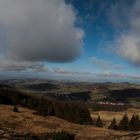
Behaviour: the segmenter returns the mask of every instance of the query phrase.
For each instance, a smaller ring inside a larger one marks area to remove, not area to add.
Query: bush
[[[14,112],[19,112],[18,107],[16,106],[14,106],[13,109]]]
[[[39,140],[51,140],[49,139],[54,140],[74,140],[75,139],[75,135],[65,131],[61,131],[63,132],[59,132],[47,133],[39,137]]]

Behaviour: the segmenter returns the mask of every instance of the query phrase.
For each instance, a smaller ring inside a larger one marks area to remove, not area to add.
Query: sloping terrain
[[[13,112],[13,106],[5,105],[0,105],[0,139],[11,140],[16,139],[21,140],[24,135],[30,134],[35,135],[39,135],[47,132],[51,132],[64,130],[75,134],[76,136],[76,140],[122,140],[120,139],[127,140],[132,140],[136,138],[134,137],[139,137],[139,134],[129,134],[124,132],[114,131],[106,129],[97,128],[91,125],[81,125],[70,123],[61,119],[54,117],[49,116],[45,117],[40,116],[36,114],[35,115],[35,111],[31,110],[21,107],[19,107],[19,112]]]

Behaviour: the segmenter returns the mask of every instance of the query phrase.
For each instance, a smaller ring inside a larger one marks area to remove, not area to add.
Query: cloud
[[[127,78],[133,80],[140,80],[140,75],[135,75],[120,73],[114,73],[110,71],[103,71],[105,72],[96,74],[97,77],[101,77],[104,78],[102,77],[107,78],[116,78],[114,79],[119,78],[123,79]]]
[[[140,66],[140,0],[136,0],[131,3],[131,4],[131,6],[129,2],[129,5],[125,0],[125,4],[124,2],[119,3],[119,1],[116,6],[116,4],[112,6],[112,8],[110,11],[110,15],[112,15],[110,19],[112,19],[113,22],[114,20],[114,24],[116,24],[118,28],[117,27],[117,31],[119,28],[121,31],[119,35],[116,40],[117,51],[121,57],[125,58],[127,60],[132,64],[136,66]]]
[[[33,72],[42,72],[49,73],[50,71],[50,70],[45,64],[41,63],[39,63],[39,64],[32,68],[31,70],[33,70]]]
[[[53,73],[53,77],[55,74],[55,77],[59,76],[58,80],[59,79],[63,78],[68,79],[73,79],[73,80],[75,79],[79,81],[88,81],[95,82],[102,81],[100,82],[105,81],[131,81],[131,82],[133,81],[140,80],[140,75],[138,74],[128,74],[117,72],[119,73],[115,72],[117,73],[107,70],[108,71],[103,71],[98,73],[92,72],[79,71],[79,72],[66,69],[60,68],[53,68],[51,72]]]
[[[140,40],[138,36],[134,35],[130,34],[132,35],[127,35],[129,34],[121,36],[119,44],[119,51],[122,57],[126,58],[128,61],[137,66],[140,66]]]
[[[124,74],[118,73],[113,73],[110,71],[104,71],[103,73],[97,74],[98,76],[112,78],[124,78],[129,77]]]
[[[8,59],[7,59],[4,57],[0,56],[0,71],[21,71],[29,69],[34,69],[37,65],[41,65],[38,63],[33,62],[29,62],[23,61],[22,63],[20,62]]]
[[[129,27],[129,23],[125,21],[128,21],[130,17],[131,10],[130,1],[128,3],[128,0],[118,0],[114,3],[111,3],[111,4],[108,9],[107,12],[107,16],[109,20],[110,23],[115,27],[116,31],[121,30],[121,31]]]
[[[28,71],[37,72],[48,72],[51,70],[44,64],[46,63],[40,62],[36,62],[24,61],[20,62],[22,61],[16,61],[8,58],[3,55],[0,55],[0,72],[4,71],[5,72],[13,72],[11,71],[16,72]]]
[[[99,59],[95,57],[92,57],[91,60],[92,63],[99,67],[103,69],[122,69],[122,66],[118,65],[119,64],[114,64],[110,61],[107,61]]]
[[[0,0],[0,55],[4,59],[0,61],[6,61],[0,64],[1,69],[5,67],[11,69],[26,69],[26,67],[34,67],[34,65],[40,65],[43,61],[60,62],[67,62],[75,60],[81,54],[82,50],[82,45],[84,33],[82,29],[75,26],[75,23],[77,19],[74,8],[70,4],[66,4],[64,0]]]
[[[139,29],[140,25],[140,0],[136,0],[136,1],[132,9],[130,16],[130,20],[128,22],[130,23],[130,27],[128,31],[127,32],[127,33],[122,34],[119,40],[119,47],[121,55],[133,64],[139,66],[140,66],[140,27]]]
[[[54,68],[53,71],[55,74],[62,74],[75,75],[91,75],[91,73],[90,72],[86,72],[76,71],[68,70],[61,68]]]

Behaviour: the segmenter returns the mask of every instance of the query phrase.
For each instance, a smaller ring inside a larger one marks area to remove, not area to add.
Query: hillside
[[[63,130],[76,134],[76,140],[114,140],[115,138],[119,138],[123,137],[123,139],[125,134],[127,137],[127,133],[114,131],[100,128],[97,128],[93,126],[85,125],[81,125],[70,123],[64,120],[54,117],[50,116],[44,117],[34,114],[35,111],[34,110],[30,110],[22,107],[19,107],[19,113],[14,112],[12,111],[13,107],[14,106],[6,105],[0,105],[0,137],[1,139],[4,138],[7,140],[17,139],[18,140],[24,139],[24,136],[28,134],[31,135],[40,135],[47,132],[59,131]],[[125,139],[128,140],[133,140],[132,137]]]
[[[52,99],[44,94],[36,94],[37,92],[33,93],[23,92],[19,88],[12,86],[14,85],[1,84],[0,87],[0,139],[15,140],[46,140],[46,135],[55,132],[60,132],[65,131],[72,135],[74,134],[76,140],[133,140],[140,139],[140,133],[136,132],[131,133],[130,131],[128,132],[118,131],[125,129],[120,129],[117,131],[106,129],[109,125],[113,118],[115,117],[118,123],[121,119],[125,113],[128,114],[129,120],[133,114],[140,114],[140,109],[129,106],[123,109],[124,106],[112,105],[106,105],[107,108],[103,108],[106,106],[103,104],[102,106],[97,104],[92,104],[92,102],[83,101],[78,99],[84,99],[85,95],[89,95],[93,92],[82,92],[65,94],[61,96],[61,94],[57,95],[56,98],[51,95]],[[99,115],[103,122],[105,128],[99,128],[95,127],[95,121]],[[92,87],[96,90],[101,90],[106,91],[104,87],[98,87],[99,85],[96,87]],[[13,112],[13,106],[18,106],[19,112]],[[69,100],[65,99],[65,97],[69,97]],[[118,94],[117,98],[122,96]],[[80,86],[79,84],[73,86]],[[69,89],[71,87],[66,87]],[[105,93],[103,94],[110,95]],[[45,138],[41,138],[45,136]],[[104,102],[105,103],[109,102]]]

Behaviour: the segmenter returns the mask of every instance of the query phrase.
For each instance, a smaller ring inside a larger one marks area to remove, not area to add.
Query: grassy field
[[[95,101],[95,103],[98,99],[99,100],[103,99],[107,97],[106,94],[101,93],[100,91],[92,90],[91,93],[91,101]]]

